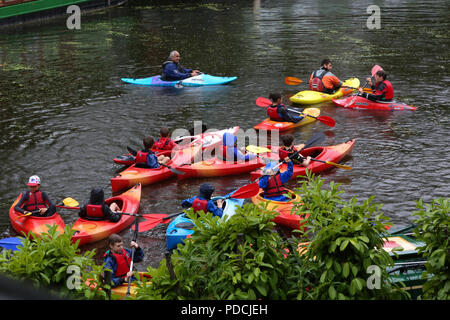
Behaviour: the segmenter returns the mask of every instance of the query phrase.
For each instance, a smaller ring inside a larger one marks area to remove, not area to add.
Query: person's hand
[[[372,86],[372,80],[369,76],[368,78],[366,78],[367,83],[371,86]]]
[[[304,160],[302,164],[304,164],[302,165],[306,167],[310,164],[311,160],[311,157],[309,156],[307,156],[305,160]]]
[[[140,247],[139,246],[135,241],[131,241],[130,244],[131,247],[135,247],[136,249]]]
[[[133,271],[129,271],[129,273],[128,271],[124,279],[126,283],[127,282],[129,281],[129,280],[133,275]]]
[[[46,213],[47,209],[48,208],[40,208],[39,210],[39,214],[42,215],[44,215]]]
[[[364,91],[362,87],[361,87],[358,89],[360,93],[363,93]]]
[[[218,208],[222,208],[224,200],[222,199],[218,199],[217,202],[217,206]]]
[[[285,157],[287,158],[284,158],[284,160],[286,163],[291,162],[291,159],[289,157]]]

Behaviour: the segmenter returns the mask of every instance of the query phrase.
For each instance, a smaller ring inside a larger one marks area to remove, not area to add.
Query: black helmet
[[[215,190],[214,187],[207,183],[205,183],[200,186],[200,195],[206,199],[210,199],[212,194],[214,191]]]
[[[103,189],[99,187],[96,187],[91,190],[89,204],[99,205],[103,204],[104,200],[104,193]]]

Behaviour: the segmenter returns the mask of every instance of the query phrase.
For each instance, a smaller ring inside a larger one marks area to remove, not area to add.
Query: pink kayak
[[[417,107],[411,106],[404,103],[393,101],[388,102],[376,101],[372,101],[363,97],[359,96],[351,96],[340,99],[332,99],[332,102],[336,105],[342,107],[356,109],[362,109],[383,110],[400,111],[407,110],[411,110],[413,111],[417,109]]]

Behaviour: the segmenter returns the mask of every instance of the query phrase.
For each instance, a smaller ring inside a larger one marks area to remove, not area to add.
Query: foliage
[[[59,234],[56,224],[49,228],[48,232],[35,239],[30,236],[23,241],[23,246],[17,251],[12,252],[8,250],[3,251],[0,257],[0,272],[20,280],[27,280],[32,282],[35,286],[44,288],[54,291],[58,294],[69,298],[82,299],[92,299],[107,298],[104,291],[90,289],[86,282],[89,283],[89,279],[99,279],[102,270],[102,266],[97,266],[93,259],[95,250],[85,252],[84,254],[80,254],[80,250],[77,243],[72,243],[71,239],[74,232],[69,226],[66,226],[63,234]],[[75,270],[79,270],[81,280],[77,275]]]
[[[414,212],[419,218],[414,221],[418,226],[414,231],[416,237],[425,243],[425,246],[419,248],[419,251],[427,261],[425,265],[426,269],[422,276],[429,279],[423,284],[423,299],[429,299],[450,300],[450,284],[449,263],[450,257],[449,250],[449,246],[450,204],[449,199],[440,198],[433,200],[431,204],[424,205],[422,199],[416,202],[416,207],[418,210]]]

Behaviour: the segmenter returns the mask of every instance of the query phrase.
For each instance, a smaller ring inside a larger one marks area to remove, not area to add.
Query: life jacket
[[[294,147],[293,147],[288,150],[289,149],[285,149],[287,148],[283,146],[279,148],[279,158],[282,159],[283,159],[291,155],[297,151],[298,150]]]
[[[284,121],[279,115],[277,111],[278,107],[279,106],[274,106],[272,105],[267,108],[267,114],[270,118],[271,120],[278,121]]]
[[[103,211],[103,206],[101,205],[86,204],[86,218],[105,218]]]
[[[194,213],[195,212],[202,211],[205,213],[207,212],[207,208],[208,200],[200,200],[197,196],[196,200],[195,198],[192,205]]]
[[[282,195],[288,191],[282,186],[281,177],[279,173],[273,176],[272,176],[268,179],[268,183],[266,189],[265,187],[263,196],[266,197],[271,197],[278,196]]]
[[[144,151],[138,151],[136,155],[136,159],[135,161],[136,163],[140,163],[147,164],[147,158],[148,154],[155,154],[151,151],[146,151],[142,150]]]
[[[384,100],[388,101],[393,99],[394,95],[394,92],[392,84],[387,80],[383,80],[375,85],[373,93],[375,95],[380,95],[384,93]],[[384,84],[384,88],[380,90],[381,89],[379,89],[382,84]]]
[[[170,141],[169,137],[160,138],[160,139],[154,143],[153,148],[161,150],[168,150],[169,148],[167,147]]]
[[[38,190],[34,193],[30,192],[32,191],[27,191],[28,195],[27,193],[28,198],[26,202],[27,203],[24,203],[23,209],[29,211],[34,211],[43,208],[47,208],[46,203],[43,198],[42,192]]]
[[[131,262],[131,258],[127,251],[124,249],[122,249],[122,253],[120,254],[113,253],[112,251],[108,250],[105,254],[105,256],[109,255],[113,257],[115,259],[117,266],[114,276],[117,277],[124,277],[129,271]]]
[[[312,78],[310,82],[309,83],[309,89],[315,91],[324,92],[326,88],[322,80],[323,78],[329,71],[325,69],[321,68],[321,69],[314,71],[313,75],[312,73]]]

